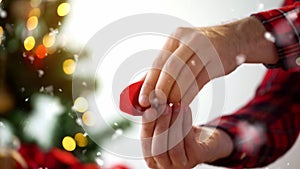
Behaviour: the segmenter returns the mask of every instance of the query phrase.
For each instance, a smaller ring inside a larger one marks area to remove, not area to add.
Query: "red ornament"
[[[31,145],[23,144],[20,149],[19,151],[22,156],[26,162],[28,166],[29,169],[47,168],[50,169],[101,169],[98,165],[94,163],[88,164],[82,164],[72,153],[56,148],[54,148],[47,152],[42,152],[37,145]],[[17,168],[18,169],[23,169],[19,164]]]
[[[64,163],[64,164],[71,165],[75,165],[79,163],[79,160],[69,152],[56,148],[53,148],[50,153],[53,154],[54,157],[58,160]]]
[[[131,169],[127,166],[122,164],[119,164],[112,166],[111,169]]]
[[[139,93],[143,84],[144,81],[140,81],[130,85],[121,92],[120,97],[120,110],[128,114],[136,116],[141,116],[145,110],[145,108],[141,107],[138,102]]]

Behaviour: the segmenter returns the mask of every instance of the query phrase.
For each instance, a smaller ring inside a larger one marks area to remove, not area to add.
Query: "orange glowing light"
[[[0,25],[0,46],[2,42],[3,30],[3,29]]]
[[[88,143],[88,141],[86,137],[83,133],[77,133],[74,137],[74,138],[76,142],[79,147],[86,147]]]
[[[28,15],[28,17],[35,16],[40,17],[40,14],[41,12],[39,8],[34,8],[31,10],[30,11]]]
[[[43,45],[39,45],[36,49],[36,54],[39,59],[42,59],[46,57],[47,55],[47,48]]]
[[[37,27],[38,23],[38,19],[37,16],[33,16],[29,17],[26,23],[26,26],[28,30],[33,30]]]
[[[43,38],[43,45],[47,48],[49,48],[53,46],[55,42],[56,38],[55,35],[51,34],[46,34]]]

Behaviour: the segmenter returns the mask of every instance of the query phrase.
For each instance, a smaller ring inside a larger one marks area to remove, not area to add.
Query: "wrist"
[[[223,66],[226,75],[227,74],[231,72],[238,66],[236,61],[236,57],[239,53],[240,49],[239,50],[240,46],[237,34],[232,29],[232,25],[228,24],[223,24],[225,25],[219,25],[211,27],[200,28],[200,32],[201,30],[209,39],[214,46],[215,49],[219,56],[219,58]]]
[[[219,154],[217,158],[216,157],[213,161],[209,161],[212,162],[222,158],[228,157],[232,152],[234,148],[233,140],[231,138],[225,131],[219,129],[215,129],[216,137],[217,135],[216,142],[218,143],[215,148],[215,151],[219,150],[220,153]]]
[[[238,51],[237,55],[242,54],[247,57],[246,58],[245,62],[248,63],[254,63],[273,64],[277,63],[278,59],[278,57],[275,45],[271,38],[268,39],[266,36],[267,31],[263,25],[259,20],[254,17],[247,17],[247,18],[231,23],[227,24],[235,33],[237,38],[234,38],[237,40],[236,44],[238,44]]]
[[[202,159],[202,162],[209,163],[210,163],[219,159],[227,157],[232,153],[233,149],[233,142],[230,136],[225,132],[219,129],[208,127],[196,127],[197,133],[197,142],[201,145],[205,145],[207,146],[206,153],[207,155],[205,159]]]

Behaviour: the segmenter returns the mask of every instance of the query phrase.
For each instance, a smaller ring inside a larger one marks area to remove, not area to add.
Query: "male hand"
[[[186,107],[174,106],[172,107],[166,106],[159,110],[152,108],[146,110],[143,115],[143,124],[141,133],[142,147],[145,160],[148,166],[155,169],[187,169],[192,168],[198,164],[205,162],[211,162],[223,157],[227,156],[231,153],[233,146],[231,139],[226,133],[221,130],[203,127],[192,126],[192,117],[190,108]]]
[[[262,24],[254,17],[249,17],[229,24],[203,28],[178,28],[174,35],[169,37],[162,50],[153,63],[152,68],[147,74],[139,96],[139,104],[143,107],[149,107],[151,101],[150,94],[154,91],[155,96],[163,100],[162,103],[166,100],[171,103],[180,103],[188,106],[190,103],[204,85],[213,79],[230,73],[238,67],[242,62],[251,63],[259,63],[272,64],[277,62],[278,58],[274,44],[265,38],[266,31]]]

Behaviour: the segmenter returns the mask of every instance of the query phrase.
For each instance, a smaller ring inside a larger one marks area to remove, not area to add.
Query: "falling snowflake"
[[[76,121],[77,125],[82,126],[83,126],[83,123],[81,119],[79,118],[77,118]]]
[[[243,143],[243,148],[247,154],[250,153],[254,153],[259,149],[261,145],[263,145],[266,140],[265,131],[264,127],[262,125],[258,124],[251,124],[245,121],[246,122],[241,122],[237,124],[240,135],[238,139],[238,144]]]
[[[236,56],[236,63],[237,65],[241,65],[241,64],[245,63],[246,59],[246,56],[244,54],[240,54]]]
[[[264,10],[265,6],[263,3],[258,3],[257,8],[258,11],[260,11]]]
[[[75,61],[78,61],[79,57],[79,55],[75,54],[74,53],[74,57]]]
[[[5,127],[4,123],[0,121],[0,127],[4,128]]]
[[[269,32],[265,32],[264,36],[266,40],[271,41],[269,42],[275,43],[275,39],[276,40],[274,36]]]
[[[44,92],[45,90],[44,86],[40,86],[42,87],[38,90],[41,92]]]
[[[294,21],[298,18],[299,10],[300,9],[296,9],[296,10],[291,11],[286,14],[286,17],[291,20]]]
[[[68,114],[69,118],[70,116],[73,120],[74,117],[70,111]]]
[[[50,28],[50,32],[49,35],[57,35],[59,32],[57,28]]]
[[[0,17],[2,18],[6,18],[7,16],[7,12],[1,9],[0,10]]]
[[[43,77],[44,73],[44,71],[42,70],[37,70],[38,74],[39,79],[40,78]]]
[[[191,60],[191,62],[192,66],[196,66],[196,64],[195,60]]]
[[[21,93],[25,92],[25,88],[23,87],[21,87],[20,90],[20,92],[23,92]]]
[[[121,129],[117,129],[113,135],[112,136],[112,140],[114,140],[121,136],[123,134],[123,130]]]
[[[29,56],[28,58],[30,61],[32,65],[34,61],[35,60],[33,56]]]
[[[96,155],[98,157],[102,155],[102,153],[101,152],[97,152]]]
[[[102,166],[104,165],[104,162],[101,158],[97,157],[96,156],[95,161],[97,164],[97,165]]]

